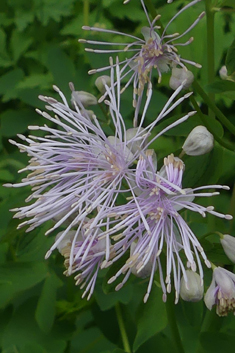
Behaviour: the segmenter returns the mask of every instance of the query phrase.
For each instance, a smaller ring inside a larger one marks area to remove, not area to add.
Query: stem
[[[128,339],[127,333],[126,332],[122,315],[121,310],[120,304],[118,302],[115,306],[116,313],[119,327],[122,339],[123,345],[125,352],[130,353],[131,353],[131,350],[130,345]]]
[[[218,136],[217,135],[208,123],[206,118],[202,112],[201,111],[194,97],[192,96],[190,96],[190,99],[193,106],[195,110],[196,110],[200,117],[202,121],[202,122],[208,130],[208,131],[212,133],[216,141],[222,146],[229,150],[234,151],[235,151],[235,146],[228,142],[223,140]]]
[[[183,346],[178,328],[176,321],[175,310],[174,304],[173,303],[173,299],[172,295],[169,295],[166,304],[166,309],[167,313],[168,321],[170,328],[178,353],[183,353],[185,352]]]
[[[214,82],[215,67],[214,60],[214,12],[211,7],[211,0],[206,0],[205,4],[206,8],[206,15],[207,35],[207,66],[208,80],[208,84],[210,84]],[[215,98],[215,94],[213,93],[209,93],[209,97],[212,102],[214,102]],[[214,112],[210,109],[209,108],[208,114],[209,116],[214,118]]]
[[[83,11],[83,13],[84,25],[88,26],[89,24],[89,0],[84,0]]]
[[[208,106],[215,114],[220,122],[234,135],[235,135],[235,127],[226,117],[214,103],[209,97],[200,85],[195,79],[192,85],[194,90],[202,97],[204,101]]]

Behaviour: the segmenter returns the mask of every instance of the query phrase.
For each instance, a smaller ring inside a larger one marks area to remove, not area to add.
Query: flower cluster
[[[49,257],[53,250],[57,249],[65,259],[65,276],[75,274],[75,281],[83,290],[83,297],[91,298],[99,271],[112,265],[119,260],[123,260],[115,275],[109,279],[108,284],[117,281],[116,290],[120,289],[131,275],[148,279],[147,291],[144,297],[144,303],[148,300],[154,280],[159,280],[162,289],[164,302],[174,287],[176,304],[181,296],[184,300],[195,301],[200,300],[203,295],[204,266],[214,269],[214,278],[205,298],[206,304],[209,309],[216,303],[218,315],[224,315],[230,310],[234,311],[234,276],[221,268],[215,268],[208,258],[196,235],[192,230],[184,217],[184,211],[195,212],[205,218],[207,213],[228,220],[233,217],[215,211],[213,206],[203,206],[196,202],[197,198],[208,198],[219,194],[218,190],[230,188],[223,185],[212,185],[184,188],[183,183],[185,164],[182,159],[172,154],[165,157],[160,167],[153,144],[161,135],[190,118],[195,112],[189,112],[167,125],[158,134],[154,131],[159,122],[167,116],[193,93],[183,93],[190,85],[193,78],[184,64],[200,65],[182,58],[176,48],[191,43],[192,37],[185,43],[172,43],[189,32],[205,14],[203,12],[184,33],[166,34],[168,27],[176,17],[201,0],[194,0],[179,11],[158,35],[155,23],[160,19],[158,15],[151,23],[143,0],[140,0],[150,26],[141,28],[144,39],[122,33],[84,26],[84,30],[93,30],[126,36],[135,41],[124,44],[124,52],[135,54],[120,63],[117,57],[114,63],[112,57],[107,67],[109,74],[98,78],[95,83],[103,98],[99,99],[87,92],[77,91],[71,82],[71,105],[57,86],[53,87],[61,99],[39,96],[45,102],[47,111],[36,111],[51,123],[43,126],[29,126],[29,130],[41,130],[40,136],[31,135],[27,137],[18,135],[23,142],[9,141],[30,157],[29,165],[20,171],[29,173],[19,184],[8,184],[4,186],[13,187],[31,186],[32,192],[26,201],[27,205],[14,209],[15,217],[26,220],[17,227],[27,226],[29,231],[50,220],[54,225],[45,233],[57,232],[54,243],[45,255]],[[170,84],[174,90],[158,116],[147,123],[146,117],[152,96],[152,70],[157,69],[159,83],[164,72],[172,69],[172,76]],[[182,147],[183,153],[193,156],[208,153],[213,147],[213,136],[204,126],[199,126],[192,130]],[[128,129],[121,113],[121,92],[133,81],[134,91],[133,127]],[[100,120],[93,111],[87,110],[89,105],[105,104],[113,133],[107,135]],[[234,260],[234,256],[231,252],[229,235],[220,241]],[[103,44],[93,40],[80,40],[89,44]],[[118,51],[88,49],[97,53]],[[122,88],[122,80],[130,73],[127,83]],[[143,92],[147,84],[147,99],[143,99]],[[120,43],[104,43],[115,45],[123,45]],[[104,68],[91,71],[100,72]],[[142,103],[143,109],[140,115],[140,108]]]

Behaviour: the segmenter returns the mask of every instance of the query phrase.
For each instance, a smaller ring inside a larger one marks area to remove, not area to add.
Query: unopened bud
[[[111,85],[111,81],[110,76],[105,75],[101,75],[103,76],[100,76],[96,79],[95,84],[97,88],[102,94],[105,93],[106,89],[105,90],[105,85],[109,86]]]
[[[223,65],[219,71],[220,78],[223,80],[227,80],[228,79],[227,70],[226,66],[224,64],[224,67]]]
[[[211,151],[213,147],[214,141],[213,135],[203,126],[196,126],[190,133],[184,143],[182,147],[182,148],[187,155],[196,156],[205,154]]]
[[[200,276],[196,273],[190,270],[186,270],[186,273],[187,281],[186,281],[183,276],[181,280],[180,291],[180,295],[183,300],[192,302],[196,302],[201,300],[203,296],[204,290],[204,288],[201,282],[201,280]]]
[[[172,74],[169,83],[170,87],[175,90],[181,85],[183,84],[184,89],[186,89],[190,87],[194,79],[194,76],[192,72],[184,68],[173,68],[172,70]]]
[[[235,237],[233,237],[227,234],[223,235],[221,233],[221,238],[220,240],[223,247],[225,253],[230,260],[234,263],[235,263]]]
[[[66,250],[71,244],[73,240],[76,233],[76,231],[68,231],[67,233],[61,240],[57,246],[58,251],[63,255]],[[59,232],[56,237],[56,241],[62,236],[64,232],[62,231],[63,232]]]
[[[97,104],[97,100],[95,96],[87,92],[83,91],[73,91],[71,97],[71,101],[74,105],[76,104],[81,105],[81,104],[85,107],[92,105],[96,105]]]

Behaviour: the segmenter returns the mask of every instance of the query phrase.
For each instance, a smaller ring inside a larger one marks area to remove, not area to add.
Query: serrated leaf
[[[51,329],[53,325],[55,315],[56,301],[56,294],[57,290],[62,284],[61,280],[57,277],[55,273],[51,273],[46,279],[44,283],[40,297],[37,306],[36,310],[35,315],[36,320],[40,328],[43,332],[48,333]]]
[[[228,73],[229,76],[233,74],[235,71],[235,39],[234,39],[231,45],[228,50],[226,57],[225,63]]]
[[[166,327],[167,323],[167,315],[165,305],[162,300],[162,291],[154,285],[153,287],[150,296],[146,304],[142,303],[139,309],[137,320],[137,333],[134,341],[133,348],[134,352],[145,342],[150,338],[157,333],[161,331]]]

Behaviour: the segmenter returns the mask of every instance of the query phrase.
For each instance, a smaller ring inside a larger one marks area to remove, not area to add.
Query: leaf
[[[227,68],[228,74],[229,76],[233,74],[235,71],[235,39],[234,39],[231,45],[228,50],[226,57],[225,64]]]
[[[225,6],[235,8],[235,4],[234,0],[224,0],[221,5],[221,6]]]
[[[207,353],[219,353],[223,351],[223,352],[230,353],[234,353],[235,341],[235,336],[233,335],[229,335],[224,333],[218,332],[205,332],[201,334],[200,339],[200,343]]]
[[[47,267],[45,263],[28,263],[26,264],[14,263],[3,266],[0,267],[0,282],[2,283],[0,289],[0,308],[4,307],[9,301],[11,301],[18,292],[26,290],[34,286],[42,281],[47,275]]]
[[[43,353],[47,352],[54,353],[63,353],[65,349],[66,345],[65,336],[62,332],[60,334],[53,331],[48,335],[44,333],[39,329],[37,324],[34,318],[34,313],[36,304],[35,299],[30,299],[16,309],[12,318],[7,326],[3,335],[2,342],[2,347],[3,351],[8,352],[20,352],[25,353],[25,348],[27,348],[27,353],[29,353],[29,347],[36,347],[36,351],[32,350],[31,353],[41,353],[40,347],[44,348],[43,349]]]
[[[134,352],[145,342],[150,338],[157,333],[161,331],[166,327],[167,323],[167,317],[165,305],[162,300],[162,291],[155,286],[153,286],[150,297],[146,304],[142,303],[140,306],[138,315],[137,320],[137,333],[134,341],[133,348]]]
[[[120,302],[124,304],[128,304],[128,303],[131,299],[133,295],[133,286],[130,284],[125,286],[118,291],[112,292],[105,294],[103,291],[101,287],[97,286],[97,287],[94,294],[98,305],[99,305],[100,309],[104,311],[109,309],[114,306],[117,302]]]
[[[22,133],[26,131],[28,126],[28,125],[32,125],[37,122],[37,121],[39,117],[37,113],[32,110],[28,109],[21,109],[20,111],[16,110],[8,110],[1,114],[0,116],[2,124],[2,135],[8,137],[14,136],[18,133]]]
[[[215,184],[223,172],[223,148],[217,145],[216,144],[211,152],[201,156],[185,156],[184,160],[185,164],[185,170],[183,180],[183,186],[187,188],[188,187],[192,188],[197,186],[204,185]],[[200,166],[200,168],[197,167]]]
[[[24,76],[24,74],[22,70],[20,69],[15,69],[13,70],[8,72],[0,77],[0,95],[2,95],[6,93],[6,92],[14,89],[16,85]]]
[[[206,87],[206,90],[207,92],[218,93],[224,92],[231,91],[235,92],[235,82],[223,80],[224,81],[218,81],[211,84]]]
[[[33,38],[31,37],[26,36],[26,34],[25,32],[21,33],[16,28],[12,33],[12,35],[10,41],[10,45],[14,61],[17,62],[18,60],[28,48],[31,44],[33,42]]]
[[[44,283],[40,297],[37,306],[36,310],[35,315],[36,320],[40,328],[43,332],[48,333],[51,329],[53,325],[55,315],[56,301],[56,294],[57,290],[61,285],[62,287],[62,281],[57,277],[55,273],[51,273],[46,279]]]

